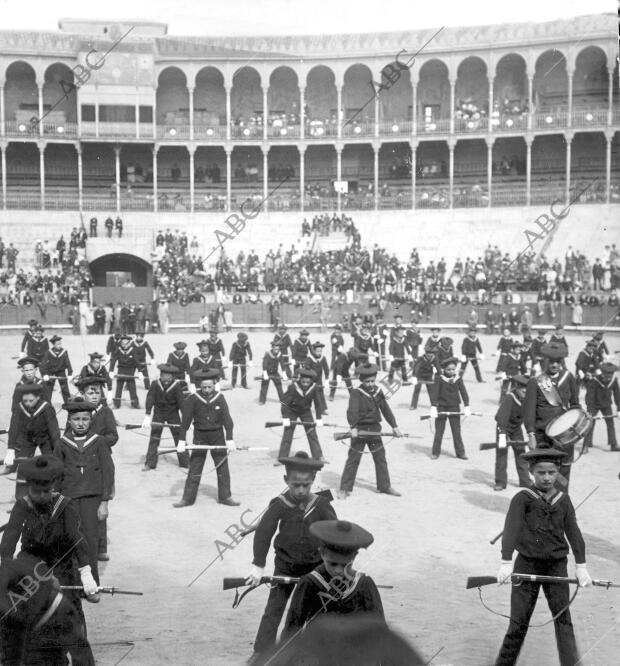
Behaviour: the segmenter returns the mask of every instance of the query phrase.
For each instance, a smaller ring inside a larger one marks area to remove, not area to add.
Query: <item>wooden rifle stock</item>
[[[485,443],[480,443],[479,447],[480,450],[487,450],[498,449],[500,448],[496,442],[489,442]],[[507,447],[511,447],[528,444],[528,442],[526,441],[514,440],[516,441],[507,441],[506,444]]]
[[[511,581],[526,582],[553,583],[579,584],[578,579],[574,578],[516,573],[511,574]],[[470,589],[498,583],[498,579],[493,576],[480,576],[476,577],[468,577],[466,585],[466,589]],[[593,586],[609,588],[620,588],[620,584],[616,584],[611,581],[594,579],[591,582]]]
[[[293,585],[298,583],[300,579],[297,577],[275,576],[265,576],[260,578],[260,584],[269,583],[289,584]],[[247,586],[249,585],[244,577],[229,577],[223,579],[223,590],[227,590]]]
[[[149,425],[152,427],[162,427],[179,428],[181,424],[165,423],[153,422]],[[133,430],[142,428],[142,424],[127,424],[123,426],[125,430]]]

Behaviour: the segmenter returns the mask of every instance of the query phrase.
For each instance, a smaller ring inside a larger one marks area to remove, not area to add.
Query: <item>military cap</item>
[[[356,360],[365,355],[357,349],[353,347],[346,352],[351,359]]]
[[[199,347],[203,346],[207,346],[211,343],[208,340],[204,339],[200,341],[195,344]]]
[[[602,331],[597,331],[594,335],[593,337],[596,339],[602,339],[604,335],[604,332]]]
[[[177,374],[179,372],[179,368],[171,364],[159,364],[157,367],[161,373]]]
[[[440,343],[444,344],[445,345],[452,345],[453,343],[453,339],[447,336],[445,336],[440,339]]]
[[[568,454],[553,448],[538,448],[531,451],[529,451],[521,455],[521,457],[532,465],[539,462],[553,462],[560,466],[562,461]]]
[[[299,334],[300,336],[309,335],[309,331],[305,328],[301,330]]]
[[[551,360],[559,360],[567,357],[568,353],[566,346],[559,343],[550,343],[542,346],[540,352],[543,356]]]
[[[121,341],[125,340],[127,341],[131,341],[132,339],[132,337],[131,336],[127,334],[124,334],[120,336],[119,340]]]
[[[270,345],[270,346],[275,347],[280,347],[281,345],[280,341],[274,338],[274,339],[271,340]]]
[[[244,340],[248,338],[248,337],[247,333],[243,332],[239,332],[237,335],[237,338],[240,339],[244,339]]]
[[[104,355],[103,355],[98,352],[92,352],[94,353],[89,353],[89,358],[90,356],[91,360],[99,359],[103,359],[104,357]]]
[[[57,342],[62,340],[62,337],[57,335],[54,335],[54,336],[50,338],[50,342],[53,343]]]
[[[402,319],[403,317],[403,315],[401,314],[395,314],[394,317],[394,319]]]
[[[372,534],[357,524],[348,521],[338,520],[328,520],[326,521],[318,521],[309,526],[309,530],[312,535],[320,541],[328,552],[330,560],[334,555],[344,557],[346,561],[361,548],[366,548],[373,543],[374,539]]]
[[[440,332],[442,328],[434,326],[430,328],[431,332],[436,331]]]
[[[212,380],[217,381],[220,377],[220,373],[218,369],[211,369],[197,372],[193,375],[193,379],[199,383],[204,380]]]
[[[510,348],[518,347],[522,347],[523,346],[523,342],[515,339],[516,340],[511,341],[510,346]]]
[[[144,337],[145,333],[144,331],[136,331],[135,335],[136,337],[141,336],[139,337]]]
[[[523,342],[531,342],[533,341],[532,337],[529,333],[523,335]]]
[[[473,332],[477,331],[477,325],[473,324],[474,325],[469,325],[468,330],[470,333]]]
[[[521,374],[513,375],[510,379],[513,384],[517,387],[524,387],[528,384],[529,380],[529,378]]]
[[[615,373],[618,369],[618,366],[610,362],[606,362],[601,364],[600,368],[601,372],[607,374],[611,374]]]
[[[183,350],[187,347],[187,343],[183,342],[177,342],[173,344],[173,347],[177,350]]]
[[[37,331],[40,332],[44,332],[44,327],[39,324],[35,327],[36,332]]]
[[[597,342],[593,339],[587,341],[585,346],[588,347],[595,347],[597,346]]]
[[[561,324],[557,324],[555,327],[556,332],[557,330],[561,330],[563,329],[563,325]]]
[[[334,327],[334,329],[341,330],[343,329],[342,325],[338,323]]]
[[[379,370],[379,366],[372,364],[366,364],[360,366],[357,370],[357,375],[362,379],[372,377],[377,375]]]
[[[287,327],[284,323],[280,323],[278,327],[279,330],[286,330],[287,328]]]
[[[38,395],[42,393],[43,389],[43,385],[36,383],[19,383],[15,389],[19,395],[31,394]]]
[[[90,412],[94,411],[97,407],[92,403],[85,398],[81,396],[74,396],[67,401],[63,406],[63,407],[69,414],[77,412],[81,412],[86,411]]]
[[[28,321],[28,326],[31,327],[37,326],[39,322],[35,319],[32,319]]]
[[[31,357],[27,356],[22,358],[17,362],[18,367],[22,368],[25,366],[23,365],[31,364],[35,366],[36,367],[38,367],[39,363],[38,359]]]
[[[459,361],[456,357],[452,357],[442,361],[441,366],[443,368],[447,367],[449,365],[457,365]]]
[[[315,380],[317,375],[316,376],[316,372],[310,369],[306,368],[301,368],[299,371],[299,376],[300,378],[305,377]]]
[[[313,348],[324,348],[325,346],[325,344],[321,342],[317,341],[316,341],[310,346]]]
[[[217,335],[218,333],[218,332],[217,328],[212,328],[209,330],[209,334],[212,335]]]
[[[42,486],[51,486],[56,479],[63,473],[64,466],[62,462],[54,456],[47,454],[43,454],[29,459],[19,465],[19,469],[20,473],[28,483],[35,483]]]
[[[315,472],[323,468],[324,464],[323,462],[310,458],[308,454],[304,451],[300,451],[291,456],[278,458],[278,461],[286,467],[287,473],[291,471],[310,472]]]
[[[395,325],[393,328],[394,332],[401,331],[405,330],[403,329],[405,328],[401,325]]]
[[[78,379],[76,383],[81,387],[85,387],[91,385],[104,385],[108,383],[105,377],[92,375],[93,376],[87,376]]]

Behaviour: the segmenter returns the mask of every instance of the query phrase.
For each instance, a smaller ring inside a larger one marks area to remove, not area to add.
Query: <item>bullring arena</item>
[[[105,596],[98,605],[84,604],[91,645],[97,664],[240,666],[248,660],[268,592],[262,585],[233,610],[233,591],[222,592],[222,578],[247,576],[252,562],[252,537],[237,534],[283,490],[283,467],[274,467],[283,428],[263,426],[282,417],[273,385],[263,406],[259,404],[261,361],[280,322],[295,339],[304,328],[330,352],[334,324],[344,324],[344,349],[354,345],[348,326],[356,315],[383,313],[388,328],[402,315],[404,325],[418,324],[424,345],[435,325],[454,340],[455,356],[474,320],[484,353],[481,384],[468,367],[464,379],[474,415],[461,419],[467,459],[456,459],[448,430],[439,459],[430,458],[434,431],[426,389],[416,410],[410,410],[412,385],[403,385],[388,399],[404,438],[384,437],[392,485],[402,496],[377,493],[371,455],[363,455],[354,492],[332,503],[339,518],[362,524],[376,539],[355,565],[389,588],[380,590],[387,622],[435,666],[485,666],[494,663],[508,621],[484,608],[475,589],[464,589],[468,576],[496,575],[502,553],[488,542],[499,533],[518,485],[512,453],[508,461],[508,488],[494,492],[494,451],[480,451],[480,443],[493,441],[499,396],[495,352],[504,326],[519,340],[529,316],[532,335],[564,324],[569,353],[565,366],[573,373],[578,354],[597,331],[603,331],[610,361],[618,365],[620,348],[620,160],[620,125],[617,16],[600,14],[548,22],[344,35],[207,38],[168,35],[165,23],[61,20],[56,31],[0,31],[0,122],[1,192],[0,323],[2,338],[0,405],[8,429],[19,348],[29,319],[39,320],[48,336],[61,335],[76,375],[95,350],[104,354],[110,333],[144,331],[155,357],[147,372],[154,380],[176,341],[185,341],[191,359],[214,324],[228,354],[239,331],[247,332],[255,360],[248,370],[248,389],[230,388],[230,367],[221,385],[233,419],[236,445],[269,449],[229,453],[232,493],[240,506],[219,505],[213,461],[208,457],[196,504],[177,510],[187,472],[165,454],[155,471],[142,472],[150,431],[122,427],[143,422],[146,391],[138,374],[138,410],[125,401],[114,412],[121,437],[113,452],[117,481],[108,530],[110,562],[100,562],[102,584],[143,592],[143,596]],[[572,468],[570,494],[577,509],[591,577],[620,583],[620,524],[618,520],[619,454],[608,447],[603,421],[597,421],[592,448]],[[620,589],[581,588],[570,608],[582,665],[613,666],[620,655]],[[319,482],[336,496],[350,440],[336,441],[333,433],[347,431],[347,392],[340,384],[319,432],[326,464]],[[529,630],[518,664],[533,666],[559,663],[552,624]],[[482,601],[498,614],[509,613],[509,586],[482,588]],[[12,510],[15,473],[0,478],[0,507]],[[541,593],[531,624],[545,624],[551,617]],[[308,450],[306,435],[298,427],[291,450]],[[62,398],[57,388],[51,400],[63,428]],[[110,309],[98,323],[96,307]]]

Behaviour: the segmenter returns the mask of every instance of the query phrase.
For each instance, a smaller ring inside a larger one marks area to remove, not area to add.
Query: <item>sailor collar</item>
[[[59,358],[67,351],[64,349],[62,349],[57,352],[56,350],[50,349],[49,352],[52,355],[57,358]]]
[[[28,418],[33,418],[42,412],[45,407],[48,403],[44,400],[41,401],[33,412],[31,412],[24,407],[23,403],[20,402],[19,404],[22,411]]]
[[[370,398],[373,399],[382,395],[381,388],[379,387],[378,386],[376,391],[372,393],[370,393],[363,388],[363,387],[360,386],[356,389],[360,392]]]
[[[193,394],[196,398],[205,404],[210,404],[214,402],[217,398],[221,396],[221,394],[219,391],[215,391],[213,397],[207,399],[202,396],[197,392],[198,393]]]
[[[63,434],[60,439],[73,448],[79,451],[83,451],[99,438],[99,434],[92,434],[90,437],[86,436],[79,436]],[[85,440],[80,442],[75,440],[81,440]]]
[[[176,350],[172,352],[176,357],[180,359],[187,355],[187,354],[188,353],[183,350]]]
[[[157,383],[164,392],[168,392],[173,389],[176,384],[178,384],[178,380],[173,380],[169,386],[167,388],[162,385],[160,378],[159,380],[158,378]]]
[[[304,392],[299,383],[296,380],[295,384],[295,388],[299,395],[303,397],[308,396],[314,389],[316,385],[314,382],[310,385],[306,391]]]

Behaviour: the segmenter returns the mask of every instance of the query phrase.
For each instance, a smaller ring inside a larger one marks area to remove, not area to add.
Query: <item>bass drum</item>
[[[593,426],[593,420],[590,415],[580,408],[573,408],[553,419],[545,428],[545,432],[548,437],[561,446],[566,446],[574,444],[583,438]]]

